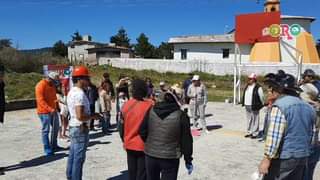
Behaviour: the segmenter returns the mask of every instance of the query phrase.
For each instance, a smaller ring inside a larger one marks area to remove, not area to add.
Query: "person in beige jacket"
[[[111,116],[110,114],[112,106],[112,98],[110,84],[107,82],[102,82],[101,86],[99,89],[99,99],[101,110],[101,112],[103,116],[102,125],[102,129],[103,133],[108,133],[108,130],[111,126],[110,120]]]
[[[193,124],[193,128],[197,128],[197,127],[198,121],[197,123],[198,113],[200,118],[202,129],[204,131],[207,133],[209,133],[209,132],[206,125],[205,116],[205,110],[208,100],[208,93],[204,84],[201,82],[200,77],[199,75],[194,75],[194,77],[192,79],[192,84],[190,85],[188,89],[187,94],[190,99],[190,103],[189,107],[191,116],[190,119],[192,120]]]

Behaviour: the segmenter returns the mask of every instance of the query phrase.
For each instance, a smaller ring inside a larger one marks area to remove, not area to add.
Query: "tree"
[[[149,41],[148,37],[143,33],[141,33],[137,39],[137,43],[134,50],[136,55],[141,57],[144,58],[154,58],[155,53],[155,49],[154,47]]]
[[[168,43],[162,42],[160,46],[156,49],[156,57],[159,58],[164,59],[162,58],[169,59],[173,59],[173,45]]]
[[[0,39],[0,50],[4,48],[8,48],[13,46],[12,45],[11,39]]]
[[[80,31],[76,31],[71,37],[72,37],[72,41],[79,41],[83,40],[82,34],[81,36],[79,32]]]
[[[63,43],[64,42],[60,40],[54,44],[52,51],[53,56],[57,56],[66,57],[68,55],[68,51],[67,46]]]
[[[125,29],[122,26],[118,31],[118,33],[110,38],[110,42],[113,43],[114,43],[118,46],[121,46],[130,48],[130,39],[129,39]]]

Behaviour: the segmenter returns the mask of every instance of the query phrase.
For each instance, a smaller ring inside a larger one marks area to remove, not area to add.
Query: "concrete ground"
[[[183,159],[180,164],[179,179],[184,180],[250,180],[251,174],[255,172],[263,155],[263,143],[260,143],[256,140],[246,139],[243,137],[246,124],[245,115],[243,108],[229,104],[219,103],[208,103],[207,114],[214,114],[207,118],[209,129],[211,129],[211,133],[202,135],[194,138],[194,171],[192,175],[188,175],[185,169]],[[61,151],[54,156],[49,158],[44,157],[40,136],[41,123],[33,110],[26,110],[6,113],[5,124],[0,126],[0,166],[8,167],[4,176],[0,176],[0,179],[13,180],[59,180],[65,179],[65,173],[68,151]],[[83,179],[88,180],[126,180],[127,176],[126,155],[122,147],[121,141],[117,133],[107,136],[102,135],[99,130],[90,134],[90,142],[84,167]],[[320,165],[318,165],[315,174],[315,180],[320,179]],[[59,146],[68,147],[68,143],[63,140],[59,140]]]

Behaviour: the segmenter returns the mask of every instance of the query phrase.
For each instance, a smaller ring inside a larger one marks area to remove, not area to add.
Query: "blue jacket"
[[[307,157],[310,155],[310,151],[313,132],[313,128],[315,123],[316,118],[316,114],[312,106],[306,103],[298,97],[290,96],[283,96],[275,101],[274,106],[278,107],[284,115],[287,122],[287,125],[284,136],[281,143],[280,152],[280,159],[299,158]]]

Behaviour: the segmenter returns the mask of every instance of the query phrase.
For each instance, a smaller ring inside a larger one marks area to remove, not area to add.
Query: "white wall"
[[[293,24],[299,24],[305,31],[310,32],[311,32],[311,24],[310,20],[306,19],[281,19],[281,23],[284,24],[292,25]]]
[[[207,60],[213,62],[233,62],[234,60],[234,43],[185,43],[183,44],[174,44],[174,59],[177,60],[181,60],[181,49],[187,49],[187,60]],[[246,46],[241,46],[242,60],[245,62],[249,62],[251,47],[250,45],[244,45]],[[230,53],[229,58],[227,58],[223,59],[222,50],[223,49],[230,49]]]
[[[287,44],[282,43],[280,43],[281,56],[282,62],[293,62],[298,58],[297,55],[298,54],[295,48],[298,48],[297,47],[297,38],[296,36],[292,36],[293,39],[290,40],[286,38],[282,38],[283,41],[286,42]],[[299,24],[302,28],[302,32],[310,32],[310,28],[311,24],[310,20],[304,19],[282,19],[281,22],[283,24],[287,24],[290,26],[294,24]],[[291,47],[289,46],[293,46]]]
[[[195,60],[187,60],[189,61],[181,60],[172,60],[150,59],[139,59],[127,58],[129,59],[121,58],[101,58],[99,61],[99,65],[109,64],[115,67],[121,68],[125,68],[137,70],[154,70],[160,72],[169,72],[186,73],[195,71],[199,71],[217,75],[232,75],[234,70],[234,63],[223,63],[207,61]],[[297,73],[297,66],[292,63],[255,64],[249,63],[244,63],[241,68],[242,70],[242,74],[248,74],[255,73],[259,75],[264,75],[271,72],[276,73],[278,69],[282,69],[291,74],[296,75]],[[303,70],[309,68],[313,69],[316,73],[320,74],[320,65],[304,64]]]
[[[93,45],[75,45],[74,48],[68,47],[68,59],[73,62],[75,61],[79,62],[82,61],[86,61],[88,58],[88,51],[86,49],[92,48],[96,47]]]

